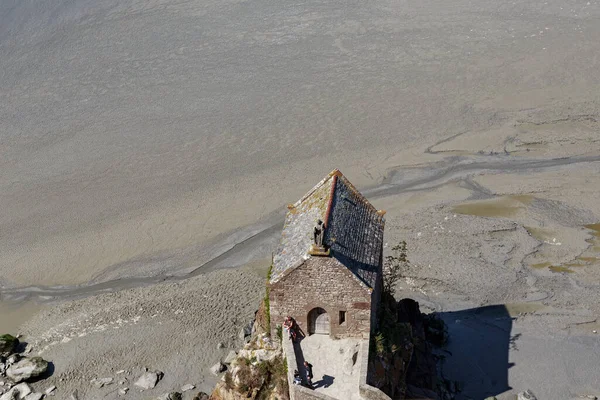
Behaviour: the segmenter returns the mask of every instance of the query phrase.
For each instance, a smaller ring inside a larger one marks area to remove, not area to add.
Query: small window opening
[[[346,319],[346,311],[339,311],[339,324],[342,325],[345,323]]]

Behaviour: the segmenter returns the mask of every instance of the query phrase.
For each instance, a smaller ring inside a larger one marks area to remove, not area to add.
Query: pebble
[[[103,386],[111,384],[113,382],[113,378],[111,377],[107,377],[109,378],[96,378],[91,380],[90,383],[92,383],[95,387],[100,388],[104,387]]]
[[[191,384],[187,384],[181,387],[181,391],[184,392],[191,390],[192,390],[196,387],[195,386]]]

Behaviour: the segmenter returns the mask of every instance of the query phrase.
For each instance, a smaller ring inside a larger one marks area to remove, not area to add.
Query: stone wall
[[[361,345],[360,353],[360,369],[359,392],[362,397],[367,400],[392,400],[389,396],[379,389],[370,385],[367,383],[369,371],[368,372],[369,362],[369,350],[370,338],[367,338],[367,340],[363,341]]]
[[[342,338],[347,337],[369,337],[371,321],[372,297],[372,290],[362,282],[350,271],[334,258],[326,257],[311,257],[298,267],[287,272],[277,282],[270,284],[270,313],[272,332],[272,336],[276,337],[276,326],[282,324],[285,316],[290,315],[296,320],[303,331],[308,335],[308,315],[310,311],[317,307],[324,309],[330,316],[330,333],[332,337]],[[340,325],[340,311],[345,311],[345,321]]]

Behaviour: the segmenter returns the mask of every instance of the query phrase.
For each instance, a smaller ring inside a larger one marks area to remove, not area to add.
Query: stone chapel
[[[306,335],[323,334],[336,338],[352,337],[366,338],[377,323],[376,317],[382,289],[383,238],[386,212],[375,209],[337,168],[327,176],[293,205],[289,205],[279,247],[274,255],[271,276],[268,283],[272,334],[275,338],[276,328],[289,315],[296,320]]]

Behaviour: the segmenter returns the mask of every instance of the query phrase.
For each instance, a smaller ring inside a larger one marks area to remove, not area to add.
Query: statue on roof
[[[325,227],[323,221],[319,219],[317,222],[316,226],[314,228],[314,242],[315,246],[319,247],[323,247],[323,243]]]

